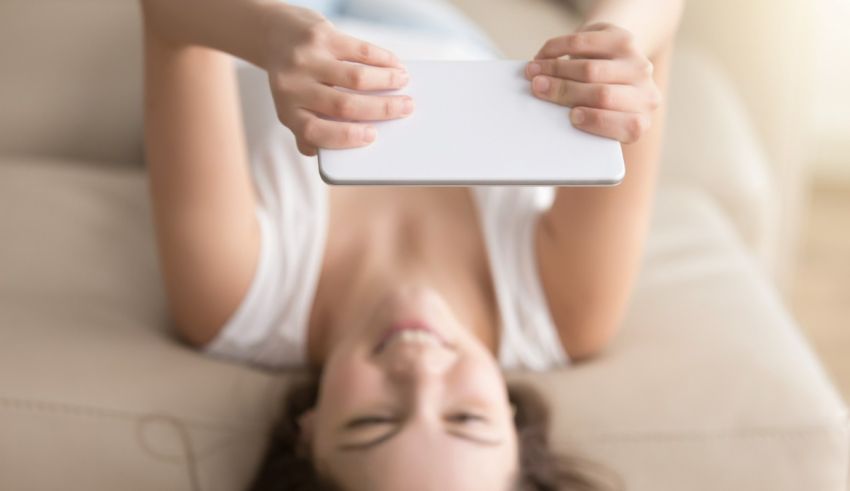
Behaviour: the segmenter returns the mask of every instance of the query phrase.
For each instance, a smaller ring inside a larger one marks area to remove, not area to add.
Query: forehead
[[[324,471],[329,473],[334,479],[353,491],[369,490],[374,491],[458,491],[507,490],[518,467],[518,455],[516,434],[512,430],[502,436],[502,443],[497,446],[484,446],[457,438],[444,432],[435,432],[415,426],[407,428],[392,439],[372,449],[363,451],[341,451],[335,448],[321,458]]]

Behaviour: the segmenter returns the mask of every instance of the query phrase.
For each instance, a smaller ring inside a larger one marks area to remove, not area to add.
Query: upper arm
[[[575,220],[572,224],[558,223],[548,213],[540,216],[535,233],[535,244],[538,270],[547,303],[564,349],[571,360],[579,360],[593,356],[605,347],[616,332],[625,310],[640,254],[642,237],[638,226],[627,224],[627,230],[619,230],[614,233],[606,233],[599,229],[616,227],[613,221],[599,217],[599,223],[593,223],[593,218]],[[637,223],[643,222],[642,217],[633,217]],[[625,215],[621,222],[629,221]]]
[[[171,312],[182,335],[195,344],[203,344],[212,339],[239,304],[250,284],[259,252],[259,227],[255,214],[256,199],[248,167],[234,72],[230,57],[205,47],[167,44],[148,29],[145,36],[145,143],[159,255]]]

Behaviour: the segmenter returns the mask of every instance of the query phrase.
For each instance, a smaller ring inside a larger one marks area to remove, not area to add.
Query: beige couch
[[[253,473],[288,378],[206,358],[179,344],[169,329],[154,253],[141,153],[139,28],[135,4],[128,0],[4,0],[0,5],[0,333],[0,490],[238,490]],[[790,2],[781,10],[772,2],[752,0],[734,17],[729,12],[740,4],[725,0],[689,6],[674,69],[663,177],[642,272],[622,334],[601,359],[557,373],[514,375],[540,385],[555,405],[555,442],[591,457],[619,473],[631,490],[846,490],[848,466],[847,411],[781,301],[771,277],[786,271],[800,190],[799,169],[792,115],[799,107],[793,96],[777,104],[776,94],[792,94],[804,76],[789,50],[805,50],[805,2]],[[483,23],[510,56],[526,56],[543,40],[572,22],[556,4],[541,0],[457,0]],[[779,50],[762,37],[782,33]],[[755,31],[756,39],[735,36]]]

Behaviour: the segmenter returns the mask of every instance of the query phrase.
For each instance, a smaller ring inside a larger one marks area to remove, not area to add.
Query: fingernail
[[[578,125],[584,122],[585,118],[585,114],[583,110],[577,109],[572,109],[570,114],[573,124]]]
[[[537,92],[542,93],[546,93],[550,86],[550,82],[548,78],[544,76],[538,76],[533,78],[532,85],[533,89]]]
[[[403,107],[403,114],[407,115],[412,113],[414,109],[414,103],[412,99],[413,98],[407,98],[404,100]]]
[[[405,70],[403,70],[400,74],[400,81],[402,85],[404,85],[408,83],[410,78],[409,73]]]
[[[528,72],[529,76],[533,77],[538,74],[542,72],[542,68],[539,63],[537,63],[533,62],[528,65]]]
[[[364,141],[369,142],[371,142],[375,140],[376,136],[376,131],[374,127],[369,126],[365,129],[364,134]]]

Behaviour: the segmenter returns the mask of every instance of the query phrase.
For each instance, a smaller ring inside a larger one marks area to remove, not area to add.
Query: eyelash
[[[391,417],[377,416],[365,416],[354,420],[349,423],[347,427],[354,428],[372,425],[380,425],[393,423],[397,420]],[[462,412],[449,415],[446,419],[449,421],[455,423],[460,423],[479,422],[484,421],[484,418],[478,415],[471,413]]]
[[[350,422],[347,426],[351,428],[354,428],[371,425],[385,424],[389,424],[395,421],[395,419],[390,417],[378,416],[365,416],[354,420]]]
[[[462,412],[451,415],[447,418],[449,421],[457,423],[463,423],[484,421],[484,418],[478,415],[470,413],[466,413]]]

